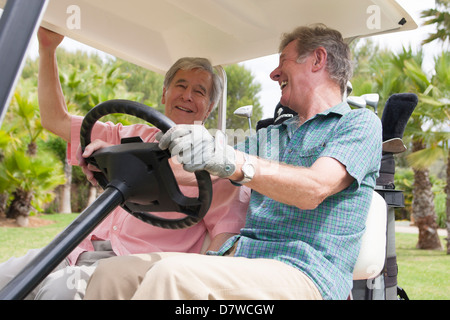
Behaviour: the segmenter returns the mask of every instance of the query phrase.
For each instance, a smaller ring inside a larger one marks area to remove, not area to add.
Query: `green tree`
[[[450,176],[449,172],[450,164],[450,153],[449,144],[450,134],[449,130],[450,126],[450,102],[448,98],[450,93],[449,84],[450,86],[450,53],[444,52],[436,58],[435,65],[435,72],[429,84],[426,94],[420,94],[420,100],[429,107],[421,111],[428,120],[428,129],[422,133],[422,139],[426,142],[427,148],[413,153],[409,155],[408,159],[413,167],[422,169],[428,168],[436,161],[442,159],[446,159],[447,169],[446,193],[447,201],[446,205],[447,217],[447,229],[449,232],[450,226]],[[447,253],[450,254],[450,244],[447,238]]]
[[[164,76],[160,74],[138,66],[130,62],[122,61],[120,68],[125,72],[129,73],[131,76],[124,80],[124,84],[129,92],[140,92],[142,95],[137,101],[152,107],[164,114],[164,107],[161,102]]]
[[[426,19],[424,25],[436,25],[436,32],[429,35],[429,37],[422,42],[425,44],[432,42],[436,40],[444,42],[448,41],[450,37],[450,11],[449,13],[450,5],[450,0],[435,0],[436,8],[422,11],[421,17]]]
[[[11,143],[12,138],[11,137],[8,133],[3,130],[0,130],[0,168],[5,158],[5,151],[6,149]],[[0,182],[0,215],[5,215],[9,197],[8,187],[8,184],[6,184],[2,185]]]
[[[423,55],[421,49],[414,53],[412,49],[404,48],[402,52],[395,54],[387,51],[377,52],[375,56],[370,56],[370,52],[364,55],[369,57],[364,64],[360,65],[354,77],[361,83],[365,84],[364,90],[369,90],[380,93],[381,106],[393,93],[410,92],[418,94],[421,99],[410,119],[404,135],[406,142],[410,144],[412,153],[427,149],[432,141],[424,139],[431,136],[428,129],[430,121],[438,110],[435,105],[427,103],[422,97],[430,95],[431,83],[421,66]],[[436,215],[434,205],[432,188],[428,167],[419,167],[410,162],[413,167],[414,174],[413,197],[412,203],[414,219],[420,230],[417,247],[425,249],[435,249],[442,248],[437,233]],[[355,87],[355,94],[359,95],[366,92],[361,92]],[[372,87],[367,84],[367,77],[369,77]],[[359,69],[365,72],[358,73]]]
[[[53,154],[44,153],[37,149],[37,140],[42,137],[43,131],[37,116],[38,110],[36,97],[19,86],[19,90],[15,94],[10,108],[6,116],[4,137],[7,131],[10,137],[8,146],[3,149],[3,160],[0,166],[0,187],[2,191],[13,195],[6,214],[8,218],[15,218],[20,226],[26,226],[28,222],[28,217],[33,208],[37,211],[41,210],[43,204],[52,200],[53,195],[51,191],[58,185],[64,183],[64,178]]]
[[[42,205],[51,201],[54,195],[50,192],[57,186],[64,183],[64,178],[61,167],[57,160],[48,153],[40,153],[39,156],[30,157],[25,150],[11,148],[6,154],[5,160],[0,167],[0,185],[7,191],[12,192],[13,198],[9,206],[7,213],[7,218],[15,218],[20,226],[27,226],[28,222],[28,217],[31,211],[42,211]]]
[[[112,99],[120,98],[124,99],[139,100],[142,94],[129,92],[125,85],[125,81],[130,77],[131,73],[123,70],[121,61],[111,60],[105,61],[99,60],[95,57],[85,56],[83,60],[76,56],[63,51],[59,54],[58,63],[60,71],[60,80],[62,88],[70,113],[84,115],[94,107],[100,103]],[[133,122],[132,117],[124,115],[110,115],[101,120],[109,120],[115,122],[121,122],[126,125]],[[67,208],[67,204],[72,202],[68,198],[70,194],[71,184],[67,183],[63,192],[65,196],[61,202],[61,208]],[[87,203],[88,206],[94,201],[97,195],[97,188],[86,182],[89,187],[89,193]],[[72,168],[65,158],[65,170],[67,178],[72,177]],[[63,212],[71,212],[70,207]],[[69,63],[65,65],[61,61]]]
[[[57,52],[59,68],[59,76],[62,89],[65,96],[66,102],[69,112],[76,114],[81,114],[80,106],[88,102],[88,94],[83,90],[81,90],[82,86],[85,86],[84,80],[80,75],[81,73],[86,71],[89,67],[89,65],[93,65],[99,61],[93,59],[93,64],[85,65],[86,61],[89,61],[90,57],[86,55],[82,55],[80,56],[71,54],[63,50]],[[51,145],[59,155],[64,167],[64,173],[66,180],[65,184],[59,188],[59,205],[58,212],[63,213],[71,213],[72,211],[71,201],[72,179],[72,167],[68,162],[66,155],[66,148],[64,147],[63,157],[61,157],[60,150],[56,149],[60,146],[52,140]],[[83,59],[79,60],[82,56]]]
[[[262,115],[262,109],[259,101],[258,94],[261,89],[261,85],[255,81],[251,71],[247,69],[242,65],[235,64],[227,66],[224,68],[227,75],[227,99],[226,122],[226,129],[241,129],[245,131],[248,129],[248,121],[244,118],[235,116],[234,112],[237,108],[248,105],[253,105],[252,123],[254,127],[257,121],[261,119]],[[207,128],[217,128],[218,114],[218,107],[211,114],[208,120],[205,124]]]
[[[422,11],[422,18],[426,19],[424,25],[436,25],[436,32],[430,34],[428,38],[422,42],[425,44],[437,41],[448,45],[450,37],[450,0],[436,0],[436,8]],[[447,230],[448,237],[447,238],[447,254],[450,254],[450,151],[449,149],[447,159],[447,182],[446,191],[447,195],[446,202]],[[443,85],[442,88],[448,88],[448,75],[445,71],[435,75],[437,80],[438,78]],[[447,118],[447,124],[449,119],[448,108],[448,90],[441,90],[447,94],[447,97],[442,97],[438,100],[445,106],[447,106],[446,111],[444,109],[444,114]],[[448,63],[444,58],[436,62],[436,70],[448,70]],[[448,137],[446,144],[448,150]],[[445,55],[447,55],[446,51]]]
[[[404,50],[402,54],[398,55],[394,58],[394,65],[403,75],[403,82],[408,85],[409,91],[417,93],[419,97],[419,103],[412,115],[408,125],[405,131],[405,135],[411,139],[412,154],[422,154],[427,150],[432,150],[432,146],[438,142],[434,139],[437,135],[432,134],[434,127],[430,125],[430,121],[437,120],[436,116],[439,110],[435,105],[429,103],[425,97],[429,96],[433,88],[431,81],[421,67],[422,59],[422,54],[420,50],[417,54],[413,54],[411,50]],[[417,248],[422,249],[441,249],[442,247],[437,232],[437,218],[434,205],[434,197],[432,189],[432,184],[430,180],[429,166],[418,166],[416,162],[409,161],[414,173],[413,204],[412,202],[414,220],[419,229],[419,236]]]

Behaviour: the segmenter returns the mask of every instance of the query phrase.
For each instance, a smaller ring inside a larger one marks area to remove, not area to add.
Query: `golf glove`
[[[200,170],[206,170],[211,174],[223,178],[230,177],[235,171],[235,152],[234,148],[228,145],[226,135],[218,129],[214,138],[203,125],[177,125],[166,132],[165,134],[159,133],[156,138],[159,142],[159,147],[163,150],[168,148],[172,156],[176,156],[177,160],[181,163],[186,171],[193,172]]]

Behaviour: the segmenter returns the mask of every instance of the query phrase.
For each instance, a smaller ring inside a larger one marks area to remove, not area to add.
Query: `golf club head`
[[[374,108],[375,113],[377,114],[377,108],[379,101],[379,94],[375,93],[370,93],[372,94],[365,94],[361,96],[365,101],[367,105],[372,106],[370,107]]]
[[[352,106],[354,107],[361,108],[365,108],[366,106],[366,101],[364,98],[355,96],[350,96],[348,97],[347,98],[347,103]]]
[[[239,108],[234,111],[234,115],[236,115],[242,117],[250,118],[252,116],[253,106],[254,105],[248,105]]]
[[[346,96],[349,96],[353,90],[353,89],[352,85],[350,81],[347,82],[346,92]]]

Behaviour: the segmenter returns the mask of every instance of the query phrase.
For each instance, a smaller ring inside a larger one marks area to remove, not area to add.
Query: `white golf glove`
[[[223,178],[230,177],[235,171],[235,149],[227,144],[227,140],[225,134],[218,129],[214,138],[203,125],[177,125],[166,132],[165,134],[159,133],[156,137],[159,142],[159,147],[163,150],[168,148],[172,156],[176,156],[178,160],[186,171],[193,172],[200,170],[206,170],[211,174]]]

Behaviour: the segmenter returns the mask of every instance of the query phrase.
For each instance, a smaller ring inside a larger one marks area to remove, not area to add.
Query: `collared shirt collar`
[[[347,102],[344,102],[344,101],[340,103],[318,114],[319,115],[327,115],[331,113],[334,113],[339,115],[343,115],[350,111],[351,111],[351,109]]]
[[[348,104],[348,103],[344,101],[322,112],[317,114],[311,118],[306,121],[305,123],[310,121],[315,118],[319,116],[327,116],[330,114],[336,114],[341,116],[351,111],[352,110]],[[285,121],[280,125],[282,126],[286,126],[287,132],[288,130],[289,137],[291,137],[292,133],[296,131],[298,128],[299,117],[297,115],[292,118]]]

